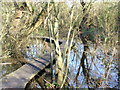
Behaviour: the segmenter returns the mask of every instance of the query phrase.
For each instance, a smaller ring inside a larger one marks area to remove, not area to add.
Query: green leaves
[[[49,88],[61,87],[59,86],[61,85],[56,82],[51,83],[53,84],[49,83],[46,83],[46,87]]]

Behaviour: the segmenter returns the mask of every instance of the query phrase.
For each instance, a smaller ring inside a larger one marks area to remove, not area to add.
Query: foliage
[[[38,35],[41,36],[47,36],[54,40],[54,45],[56,60],[56,73],[58,74],[57,83],[52,84],[59,87],[63,87],[64,84],[67,79],[69,63],[69,60],[71,53],[72,46],[75,49],[72,45],[73,43],[74,42],[81,39],[81,41],[88,49],[91,44],[93,44],[96,46],[93,48],[101,47],[106,57],[101,61],[105,63],[107,75],[109,73],[108,70],[113,61],[114,60],[110,59],[111,61],[108,60],[107,57],[109,55],[115,56],[117,52],[116,51],[118,47],[118,42],[119,24],[119,15],[120,17],[118,10],[118,3],[111,3],[107,2],[103,3],[86,3],[86,5],[85,6],[80,3],[73,3],[72,7],[70,7],[65,3],[52,3],[32,2],[3,2],[1,7],[2,11],[2,27],[0,40],[2,41],[2,58],[6,58],[10,57],[15,58],[25,58],[24,54],[26,54],[26,47],[31,45],[32,41],[29,37]],[[66,41],[64,46],[64,50],[61,49],[58,40],[65,38]],[[95,54],[94,52],[90,52],[90,50],[86,51],[84,47],[84,51],[83,54],[86,55],[92,53],[92,54],[94,58]],[[85,64],[87,64],[84,68],[83,66],[83,71],[85,70],[86,71],[88,63]],[[45,85],[48,87],[52,87],[50,83],[49,83]],[[83,62],[87,61],[86,57],[83,58]],[[80,35],[84,37],[81,38]],[[80,61],[82,62],[81,58]],[[83,11],[85,10],[86,12]]]

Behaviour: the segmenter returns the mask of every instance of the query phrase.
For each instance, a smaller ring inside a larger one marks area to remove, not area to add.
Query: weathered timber
[[[51,55],[47,54],[42,57],[44,58],[36,58],[29,60],[31,61],[21,67],[15,71],[7,75],[1,79],[0,78],[0,82],[2,82],[2,88],[25,88],[28,82],[33,78],[35,78],[33,77],[39,73],[37,72],[39,72],[44,69],[44,68],[50,64],[50,56]],[[33,39],[37,38],[42,39],[49,43],[50,41],[49,37],[45,37],[35,36],[36,37],[31,37],[32,39],[35,38]],[[63,51],[64,50],[64,46],[66,41],[64,40],[59,40],[60,47]],[[51,40],[53,40],[52,38]]]
[[[13,72],[7,75],[3,78],[0,80],[1,82],[2,80],[2,88],[25,88],[26,84],[39,72],[47,66],[50,62],[49,60],[50,60],[49,54],[45,54],[47,55],[44,55],[44,57],[39,59],[39,58],[32,59],[31,62],[28,63],[24,65],[20,68]]]
[[[39,39],[45,41],[45,42],[50,43],[50,37],[42,36],[31,36],[28,38],[33,39]],[[59,39],[59,44],[61,49],[64,49],[64,46],[66,42],[66,40]],[[51,43],[54,44],[54,40],[51,36]],[[68,45],[70,45],[70,41],[69,40]],[[75,44],[74,41],[73,44]]]
[[[28,38],[33,39],[40,39],[49,43],[50,43],[50,37],[45,37],[47,36],[43,37],[45,36],[31,36]],[[59,39],[59,45],[63,44],[64,40]],[[54,39],[52,37],[51,39],[51,43],[54,43]]]

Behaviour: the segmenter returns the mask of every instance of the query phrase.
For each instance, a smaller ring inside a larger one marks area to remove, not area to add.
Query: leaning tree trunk
[[[23,57],[22,52],[23,48],[25,48],[25,44],[27,44],[27,37],[33,32],[37,31],[37,30],[43,22],[45,19],[47,15],[45,14],[47,14],[46,9],[47,11],[47,5],[48,5],[46,2],[45,6],[37,16],[36,14],[36,17],[33,21],[29,22],[29,20],[25,22],[28,23],[29,23],[29,25],[25,27],[27,27],[27,29],[25,28],[26,30],[21,29],[24,27],[21,27],[21,23],[23,23],[20,21],[23,21],[24,13],[25,10],[28,10],[26,11],[31,13],[31,15],[30,14],[29,18],[32,17],[31,18],[35,16],[32,16],[32,9],[31,8],[28,2],[24,2],[23,1],[22,6],[18,7],[20,6],[15,2],[14,1],[14,6],[16,11],[14,21],[13,19],[12,26],[9,31],[10,33],[11,40],[9,41],[11,41],[10,44],[11,42],[10,46],[11,50],[10,48],[11,51],[10,56],[14,58],[21,58]],[[52,7],[51,5],[49,11],[50,11]],[[22,44],[25,43],[24,45]],[[26,25],[28,24],[24,24]]]

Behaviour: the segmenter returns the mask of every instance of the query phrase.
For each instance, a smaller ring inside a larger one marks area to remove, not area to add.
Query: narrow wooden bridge
[[[39,58],[31,59],[31,62],[28,63],[24,65],[20,68],[13,72],[7,75],[3,78],[1,79],[2,83],[2,88],[25,88],[26,84],[39,72],[45,68],[49,63],[50,65],[50,58],[49,54],[47,54],[43,57],[45,58]]]
[[[47,66],[50,64],[50,56],[51,55],[47,54],[42,57],[44,58],[35,58],[30,60],[30,62],[24,65],[15,71],[7,75],[3,78],[0,80],[1,83],[2,81],[2,88],[25,88],[26,84],[36,75]],[[36,38],[41,38],[47,42],[50,42],[49,38],[38,37]],[[59,44],[62,44],[62,41],[59,41]],[[34,36],[33,38],[35,38]],[[52,41],[53,43],[53,40]]]

